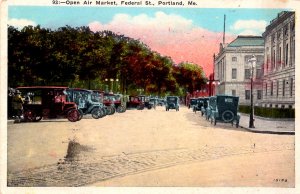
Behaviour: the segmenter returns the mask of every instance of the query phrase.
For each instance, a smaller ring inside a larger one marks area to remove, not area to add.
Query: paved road
[[[155,172],[160,169],[168,169],[173,166],[179,168],[183,165],[194,163],[201,164],[203,162],[218,161],[222,164],[222,160],[236,156],[248,158],[255,157],[259,154],[268,153],[268,157],[260,159],[261,167],[250,166],[247,171],[259,173],[262,168],[267,169],[272,173],[271,169],[278,168],[273,178],[283,177],[281,186],[290,187],[294,185],[294,136],[286,135],[281,136],[268,134],[259,134],[251,133],[241,128],[236,128],[226,124],[218,124],[215,128],[202,117],[185,108],[181,108],[179,112],[174,111],[166,112],[161,106],[157,110],[129,111],[123,114],[117,114],[98,120],[86,118],[79,122],[71,123],[65,120],[49,120],[33,123],[8,124],[8,186],[83,186],[110,180],[117,177],[129,177],[129,175],[145,173],[150,171]],[[219,181],[224,180],[224,176],[233,177],[240,172],[221,176]],[[180,185],[190,186],[191,184],[183,179]],[[245,165],[242,160],[237,160],[235,165]],[[260,184],[265,177],[261,177],[256,184]],[[243,170],[242,177],[250,173]],[[200,179],[198,185],[206,185]],[[247,186],[247,180],[242,180],[243,184]],[[281,164],[287,162],[289,166]]]

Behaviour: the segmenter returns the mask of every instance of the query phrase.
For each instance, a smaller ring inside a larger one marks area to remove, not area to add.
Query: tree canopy
[[[62,27],[55,30],[47,29],[39,27],[27,26],[20,30],[8,25],[8,79],[9,87],[39,85],[62,85],[72,87],[79,87],[102,90],[109,84],[106,80],[111,78],[118,79],[118,86],[119,92],[127,93],[141,89],[149,94],[156,94],[161,95],[165,93],[179,94],[187,91],[191,92],[202,87],[200,86],[205,83],[205,75],[201,66],[197,64],[183,62],[176,65],[171,58],[151,50],[148,46],[138,40],[108,31],[92,32],[87,26],[73,28],[69,26]]]

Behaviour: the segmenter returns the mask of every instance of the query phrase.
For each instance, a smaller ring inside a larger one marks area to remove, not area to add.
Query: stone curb
[[[250,132],[257,133],[271,134],[286,135],[295,135],[295,131],[271,131],[261,130],[257,130],[242,126],[239,126],[242,128]]]
[[[295,118],[276,118],[262,117],[255,115],[254,114],[254,118],[261,119],[261,120],[274,121],[292,121],[290,122],[295,121]],[[240,112],[238,113],[242,116],[249,116],[249,114],[244,113],[240,113]]]

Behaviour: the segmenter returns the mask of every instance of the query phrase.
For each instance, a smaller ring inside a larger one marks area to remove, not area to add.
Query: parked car
[[[160,97],[157,101],[157,105],[160,106],[164,106],[165,104],[165,99],[161,98]]]
[[[195,98],[191,98],[188,105],[189,110],[191,108],[193,108],[193,105],[194,107],[197,103],[197,99]]]
[[[158,99],[156,98],[150,98],[149,101],[149,109],[153,108],[157,108],[156,107],[158,103]]]
[[[201,100],[202,104],[201,102],[202,105],[200,109],[202,117],[205,113],[206,115],[206,110],[208,106],[208,103],[209,97],[202,97]]]
[[[216,96],[212,96],[208,98],[207,107],[205,108],[203,107],[202,111],[201,109],[202,115],[202,116],[205,115],[207,121],[208,120],[211,118],[212,111],[215,111],[216,109]]]
[[[167,96],[166,99],[166,106],[165,104],[166,108],[166,111],[169,111],[171,109],[176,109],[176,111],[179,111],[179,98],[176,96]]]
[[[23,104],[23,112],[25,121],[39,121],[43,118],[49,118],[47,119],[66,117],[69,121],[74,122],[80,120],[80,114],[78,110],[75,102],[68,101],[67,97],[67,93],[66,91],[67,87],[53,86],[35,86],[31,87],[18,87],[17,89],[23,94],[32,93],[30,102]]]
[[[98,119],[104,116],[104,111],[102,110],[103,104],[99,102],[98,96],[92,91],[90,90],[75,88],[68,88],[67,91],[70,101],[74,102],[76,103],[82,119],[83,115],[91,114],[93,118]]]
[[[211,119],[211,123],[214,123],[215,126],[217,122],[231,123],[233,126],[234,122],[237,128],[239,125],[240,116],[238,113],[238,109],[239,97],[235,96],[219,95],[217,95],[216,98],[216,110],[213,110],[212,112]]]
[[[126,105],[126,107],[130,109],[131,108],[135,108],[139,110],[145,109],[143,108],[145,107],[144,98],[142,96],[129,96],[129,100]]]
[[[145,95],[138,95],[138,99],[139,98],[142,103],[143,101],[144,107],[146,107],[147,109],[151,109],[153,106],[150,102],[150,97]]]
[[[201,111],[201,109],[203,106],[203,97],[199,97],[201,98],[197,98],[197,104],[193,106],[193,112],[197,113],[195,112],[200,111]]]
[[[125,112],[126,110],[126,103],[122,94],[115,94],[114,96],[115,102],[114,100],[114,105],[116,109],[116,112],[121,113]]]

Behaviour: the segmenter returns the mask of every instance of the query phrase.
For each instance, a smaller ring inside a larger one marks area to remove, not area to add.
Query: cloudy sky
[[[222,41],[223,37],[223,27],[224,15],[226,15],[226,42],[228,43],[234,39],[239,35],[262,35],[266,27],[277,15],[283,9],[226,9],[216,8],[212,9],[204,8],[167,8],[163,7],[155,8],[113,7],[63,7],[41,6],[9,6],[8,13],[8,24],[16,27],[20,29],[27,25],[40,25],[41,27],[50,28],[54,30],[60,27],[68,25],[73,27],[84,26],[89,26],[92,31],[110,30],[131,37],[135,39],[139,39],[146,44],[153,50],[158,52],[165,56],[170,56],[176,64],[185,61],[192,62],[201,65],[204,69],[207,75],[212,74],[213,54],[218,52],[219,45]]]

